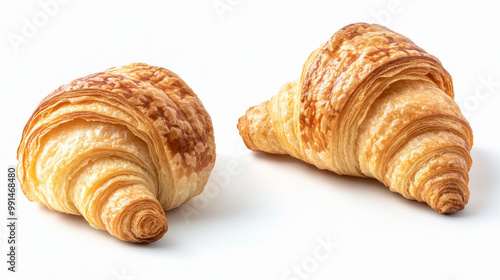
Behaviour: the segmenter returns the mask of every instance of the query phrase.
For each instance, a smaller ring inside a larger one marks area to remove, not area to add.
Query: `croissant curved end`
[[[462,194],[457,193],[453,192],[445,192],[440,195],[437,201],[437,204],[432,206],[432,207],[436,212],[444,214],[451,214],[460,211],[464,209],[466,203]]]

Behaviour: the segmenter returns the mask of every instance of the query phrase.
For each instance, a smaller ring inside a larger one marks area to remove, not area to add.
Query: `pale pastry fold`
[[[140,63],[135,63],[127,66],[113,68],[78,79],[60,87],[43,99],[25,126],[18,150],[18,176],[22,190],[29,200],[38,202],[53,210],[83,216],[92,227],[108,231],[112,235],[122,240],[132,242],[147,242],[159,240],[168,229],[165,211],[176,207],[202,192],[215,162],[215,144],[211,118],[196,95],[182,79],[169,70]]]
[[[284,85],[277,95],[257,106],[250,108],[238,122],[238,129],[247,147],[252,150],[278,154],[288,154],[323,169],[346,175],[376,178],[392,191],[402,194],[405,198],[425,202],[439,213],[452,213],[463,209],[469,198],[468,173],[472,163],[470,152],[473,142],[472,129],[454,101],[452,79],[439,60],[414,44],[411,40],[382,26],[374,24],[359,23],[349,25],[335,33],[332,38],[312,53],[304,64],[300,78]]]

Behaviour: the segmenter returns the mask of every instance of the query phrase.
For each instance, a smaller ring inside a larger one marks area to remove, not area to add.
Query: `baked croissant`
[[[183,80],[169,70],[140,63],[136,63],[126,66],[113,68],[78,79],[60,87],[42,100],[25,127],[18,150],[18,176],[22,190],[29,200],[38,202],[53,210],[83,216],[93,227],[107,231],[112,235],[122,240],[132,242],[147,242],[159,240],[167,230],[167,220],[164,211],[174,208],[202,192],[215,162],[215,145],[211,118],[196,95]]]
[[[238,129],[247,147],[252,150],[278,154],[288,154],[323,169],[346,175],[376,178],[392,191],[399,193],[408,199],[425,202],[438,213],[452,213],[463,209],[469,198],[468,173],[472,163],[470,152],[473,141],[471,127],[454,101],[452,79],[439,60],[414,44],[411,40],[380,25],[359,23],[347,26],[335,33],[330,40],[311,53],[304,65],[300,78],[284,85],[272,99],[250,109],[238,120]]]

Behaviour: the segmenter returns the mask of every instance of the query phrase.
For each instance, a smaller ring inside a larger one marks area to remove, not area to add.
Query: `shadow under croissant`
[[[235,216],[251,209],[250,202],[247,193],[252,191],[244,187],[241,181],[245,179],[241,171],[241,158],[223,155],[218,155],[217,161],[206,186],[201,194],[192,198],[192,199],[180,206],[167,212],[167,216],[169,223],[175,227],[175,224],[188,224],[201,222],[210,219],[223,219],[229,216]],[[228,165],[237,163],[238,172],[231,174],[226,169]],[[196,212],[188,212],[193,209]],[[217,177],[224,177],[222,179]]]
[[[419,202],[415,200],[406,199],[398,193],[390,191],[386,186],[377,180],[372,178],[364,178],[337,174],[328,170],[323,170],[319,169],[315,166],[294,158],[288,155],[270,154],[263,152],[254,152],[254,156],[259,159],[274,161],[282,165],[290,164],[291,165],[298,166],[306,172],[311,173],[311,177],[323,176],[329,180],[333,180],[336,184],[331,187],[339,188],[343,188],[354,191],[358,191],[362,188],[362,193],[366,193],[368,188],[372,195],[374,191],[377,192],[377,196],[391,197],[399,201],[397,202],[409,205],[406,207],[413,207],[430,214],[434,215],[435,211],[424,202]],[[462,210],[453,215],[447,214],[440,215],[446,217],[459,216],[463,216],[463,214],[457,215],[458,213],[465,212]],[[370,206],[366,205],[367,211],[370,211]],[[345,211],[350,209],[341,209]]]
[[[458,212],[459,216],[473,216],[482,213],[493,213],[498,212],[491,209],[498,206],[498,197],[500,197],[500,189],[492,185],[494,174],[496,171],[493,167],[497,166],[497,160],[499,155],[492,155],[491,151],[487,151],[478,146],[474,146],[471,152],[471,156],[474,162],[469,173],[470,178],[469,185],[471,195],[468,206],[462,211]]]

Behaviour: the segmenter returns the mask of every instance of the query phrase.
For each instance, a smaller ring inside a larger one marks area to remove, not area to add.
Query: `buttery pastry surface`
[[[60,87],[42,100],[25,127],[18,150],[18,177],[23,191],[28,198],[57,211],[84,216],[91,226],[107,231],[117,238],[132,242],[146,242],[158,240],[167,230],[167,222],[164,211],[174,208],[202,192],[215,162],[215,147],[212,123],[209,115],[196,95],[177,75],[166,69],[141,63],[134,63],[127,66],[113,68],[78,79]]]
[[[252,150],[280,154],[288,154],[323,169],[330,170],[338,174],[375,178],[383,183],[392,191],[401,193],[405,198],[428,203],[435,211],[442,213],[452,213],[463,209],[469,198],[468,173],[472,163],[470,152],[473,142],[471,127],[454,101],[452,79],[439,60],[414,44],[410,39],[377,24],[358,23],[349,25],[340,30],[327,42],[311,53],[304,65],[300,78],[284,85],[270,100],[249,109],[238,121],[239,132],[248,148]]]

